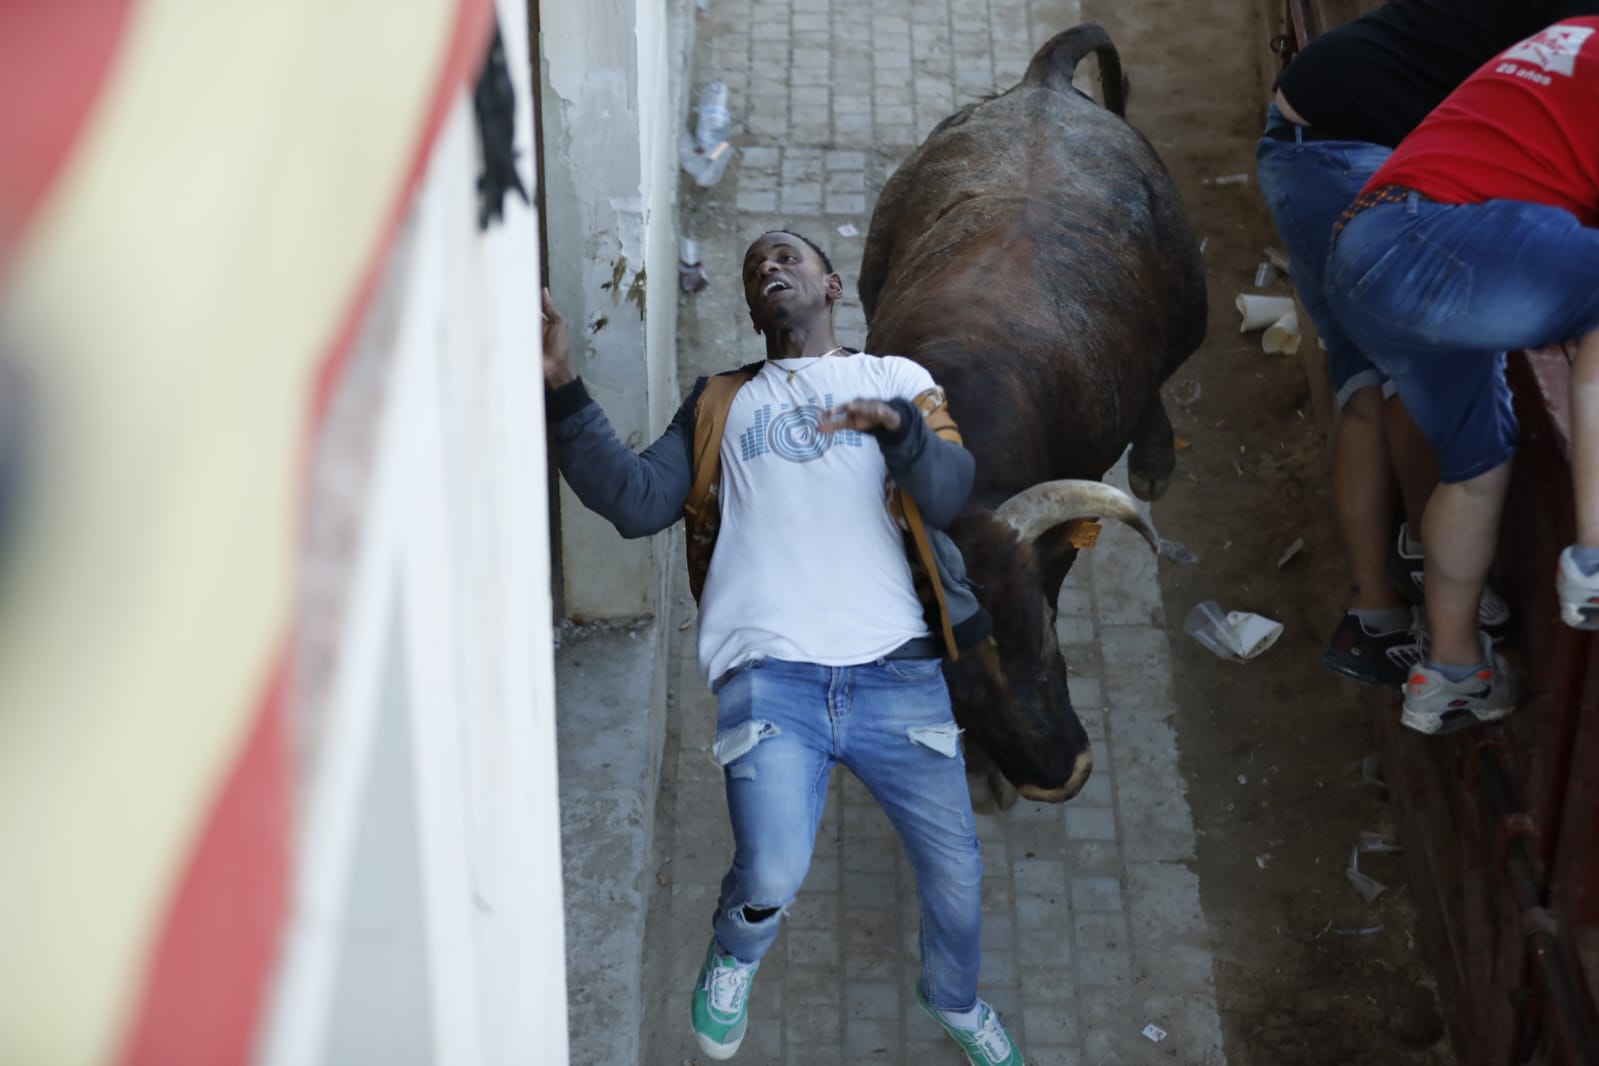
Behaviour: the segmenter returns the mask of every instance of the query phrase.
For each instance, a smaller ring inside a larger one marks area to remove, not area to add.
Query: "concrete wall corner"
[[[629,447],[643,448],[666,427],[680,400],[676,371],[676,161],[686,49],[682,27],[689,0],[623,0],[595,5],[577,5],[548,0],[541,6],[544,143],[551,293],[572,324],[575,360],[589,388]],[[563,489],[560,513],[567,613],[585,620],[655,615],[664,604],[667,568],[675,562],[662,537],[626,542]]]

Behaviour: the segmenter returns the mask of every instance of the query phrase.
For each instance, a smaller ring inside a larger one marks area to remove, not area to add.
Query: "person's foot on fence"
[[[1346,611],[1333,632],[1321,658],[1322,666],[1342,676],[1365,684],[1395,687],[1404,684],[1412,668],[1422,662],[1425,653],[1422,627],[1413,608],[1400,607],[1383,609],[1363,609]]]
[[[1390,576],[1403,599],[1408,603],[1419,606],[1425,602],[1424,570],[1424,545],[1410,536],[1407,523],[1400,523],[1395,553],[1389,557],[1388,566]],[[1479,605],[1478,628],[1489,635],[1495,644],[1502,642],[1509,633],[1513,619],[1509,605],[1491,585],[1485,584]]]
[[[1599,630],[1599,550],[1573,545],[1564,549],[1559,557],[1557,572],[1557,591],[1560,602],[1562,621],[1570,627],[1587,630]]]
[[[1490,636],[1484,632],[1480,637],[1484,660],[1473,666],[1453,666],[1428,660],[1413,669],[1405,686],[1401,725],[1424,734],[1440,735],[1505,718],[1516,709],[1520,698],[1520,681],[1502,655],[1494,652]]]
[[[742,964],[735,957],[720,955],[713,936],[692,997],[692,1024],[699,1046],[707,1057],[717,1060],[729,1059],[736,1053],[746,1032],[749,986],[760,963]]]
[[[965,1017],[955,1017],[930,1005],[918,983],[915,994],[917,1003],[930,1016],[960,1045],[970,1066],[1024,1066],[1023,1056],[997,1014],[989,1004],[980,999]]]

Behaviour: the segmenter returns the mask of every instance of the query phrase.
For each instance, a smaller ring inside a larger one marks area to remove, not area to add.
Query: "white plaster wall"
[[[678,302],[677,259],[677,193],[679,186],[679,133],[687,118],[681,99],[682,82],[676,66],[684,56],[671,50],[675,36],[669,23],[673,14],[664,0],[640,5],[638,31],[642,99],[640,151],[646,177],[644,195],[646,215],[647,306],[646,327],[649,356],[650,410],[654,424],[664,427],[678,406],[675,348]],[[679,12],[688,6],[678,3]]]
[[[283,962],[258,1059],[268,1066],[328,1066],[332,1048],[383,1047],[372,1022],[417,1004],[351,1000],[381,994],[385,981],[362,981],[350,931],[356,917],[377,911],[361,894],[391,876],[408,878],[419,893],[425,962],[409,996],[423,999],[429,1047],[417,1050],[423,1062],[469,1065],[568,1062],[551,614],[537,305],[537,221],[528,206],[508,200],[505,223],[480,234],[476,222],[479,149],[468,93],[460,94],[442,131],[412,208],[393,271],[396,298],[380,304],[393,344],[385,398],[360,514],[328,684],[314,715],[321,728],[303,775],[297,868]],[[397,683],[408,720],[408,753],[399,791],[416,812],[386,847],[357,853],[358,831],[373,802],[399,803],[394,790],[370,787],[382,709],[394,704]],[[531,189],[531,107],[524,10],[516,0],[500,0],[499,11],[510,71],[518,91],[520,164]]]
[[[679,399],[675,373],[677,133],[680,125],[677,69],[682,60],[668,23],[681,0],[608,0],[587,4],[545,0],[540,9],[544,44],[544,137],[552,295],[573,325],[574,353],[580,373],[626,443],[642,448],[663,430]],[[577,619],[654,615],[663,599],[663,574],[672,561],[667,538],[624,542],[607,523],[592,515],[563,487],[561,509],[566,611]]]

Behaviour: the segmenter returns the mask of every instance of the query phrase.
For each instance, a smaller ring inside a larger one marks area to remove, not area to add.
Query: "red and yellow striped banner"
[[[0,9],[0,334],[29,396],[27,490],[0,572],[0,966],[0,1063],[219,1065],[249,1062],[284,923],[290,858],[290,772],[282,700],[301,461],[326,382],[333,380],[444,110],[469,86],[489,35],[493,8],[484,0],[288,0],[246,5],[156,0],[23,0]]]

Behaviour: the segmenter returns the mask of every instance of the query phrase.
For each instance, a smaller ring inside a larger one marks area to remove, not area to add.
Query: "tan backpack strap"
[[[952,627],[942,581],[919,508],[914,499],[902,489],[897,489],[895,494],[902,510],[920,561],[928,577],[937,605],[944,643],[950,660],[957,660],[959,654]]]
[[[943,584],[919,508],[912,497],[902,489],[896,488],[890,509],[910,533],[919,559],[933,591],[948,657],[952,660],[958,659],[959,653],[954,636]],[[929,429],[941,438],[959,444],[964,444],[961,435],[948,407],[946,394],[942,388],[935,386],[915,396],[911,402],[923,414]]]
[[[692,445],[692,485],[684,506],[686,559],[690,591],[697,603],[701,594],[720,524],[719,484],[720,474],[720,446],[733,400],[737,392],[754,374],[753,369],[740,372],[716,375],[707,379],[695,404],[695,427]]]
[[[695,429],[692,458],[693,481],[685,505],[685,515],[691,519],[699,513],[720,473],[720,446],[734,395],[749,380],[750,374],[721,374],[708,378],[697,402],[695,412]]]
[[[930,429],[941,438],[959,444],[963,443],[961,435],[948,407],[945,392],[940,388],[935,386],[914,397],[912,402],[923,414]]]

